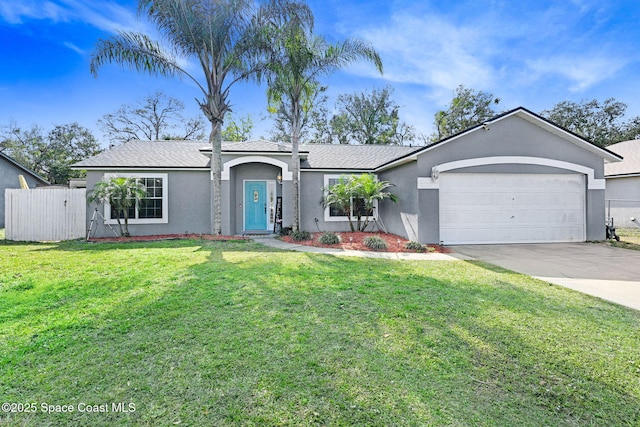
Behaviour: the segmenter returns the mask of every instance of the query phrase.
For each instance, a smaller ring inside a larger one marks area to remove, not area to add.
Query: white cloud
[[[419,84],[433,86],[450,91],[462,83],[472,87],[485,87],[492,81],[494,73],[491,64],[482,56],[485,52],[485,36],[480,28],[457,26],[443,18],[434,15],[424,16],[415,16],[405,13],[396,13],[392,17],[389,25],[379,28],[370,28],[359,32],[358,36],[371,42],[381,54],[385,65],[385,79],[394,82]],[[354,67],[355,71],[362,72],[362,67]]]
[[[74,44],[70,42],[64,42],[63,45],[72,50],[81,55],[81,56],[85,54],[85,51],[81,49],[77,46]]]
[[[26,19],[49,20],[56,22],[64,21],[68,19],[68,11],[63,7],[50,1],[41,2],[25,0],[20,1],[10,0],[0,0],[0,16],[5,21],[11,24],[22,24]]]
[[[76,0],[39,1],[35,0],[0,0],[0,17],[5,21],[11,24],[21,24],[29,20],[46,20],[54,23],[67,22],[83,22],[105,31],[112,33],[120,31],[143,31],[147,29],[146,23],[138,19],[135,9],[127,8],[112,1],[94,2],[88,2]]]
[[[97,28],[113,33],[120,31],[141,31],[145,29],[145,24],[137,18],[136,11],[122,6],[114,2],[109,1],[96,3],[88,3],[76,0],[61,0],[73,13],[76,19],[87,23]]]
[[[614,76],[623,68],[627,65],[627,60],[620,58],[613,58],[609,55],[601,54],[587,55],[577,56],[570,55],[550,57],[529,61],[528,64],[533,72],[537,74],[538,79],[548,78],[552,76],[560,76],[570,81],[571,85],[569,89],[575,92],[584,91],[597,84]]]

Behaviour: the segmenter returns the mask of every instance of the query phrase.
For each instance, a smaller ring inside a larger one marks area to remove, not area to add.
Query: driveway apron
[[[475,259],[552,283],[566,287],[632,308],[640,311],[640,251],[636,251],[612,247],[605,243],[560,243],[552,244],[471,245],[452,246],[451,249],[462,259]]]

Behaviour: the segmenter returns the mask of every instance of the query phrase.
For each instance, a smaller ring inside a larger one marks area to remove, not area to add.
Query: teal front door
[[[262,231],[267,229],[267,185],[266,181],[245,181],[244,198],[245,227],[245,231],[254,230],[258,230]]]

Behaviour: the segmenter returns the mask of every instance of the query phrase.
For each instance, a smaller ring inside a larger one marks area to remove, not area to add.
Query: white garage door
[[[573,242],[585,240],[585,191],[584,176],[577,174],[521,174],[441,173],[440,178],[439,194],[440,210],[440,240],[446,244]]]

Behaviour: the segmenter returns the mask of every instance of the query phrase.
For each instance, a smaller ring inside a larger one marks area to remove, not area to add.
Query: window
[[[135,177],[145,186],[146,192],[146,196],[137,204],[129,209],[128,214],[130,224],[160,223],[168,223],[168,210],[167,188],[168,174],[154,174],[142,173],[128,175],[120,174],[105,174],[106,178],[118,176]],[[115,210],[109,206],[105,206],[105,218],[108,223],[117,223]],[[120,218],[123,219],[125,215],[121,214]]]
[[[347,213],[340,207],[332,205],[325,208],[324,216],[325,221],[348,221]],[[350,211],[352,219],[353,219],[359,215],[362,217],[366,216],[366,211],[362,199],[352,198],[351,202]],[[350,176],[347,174],[343,175],[324,175],[324,188],[327,188],[338,183],[340,178],[343,177]],[[375,201],[373,212],[369,212],[369,217],[374,220],[376,219],[377,201]]]

